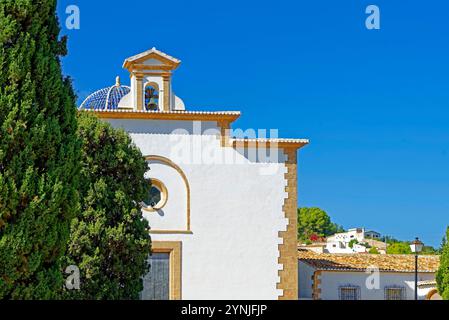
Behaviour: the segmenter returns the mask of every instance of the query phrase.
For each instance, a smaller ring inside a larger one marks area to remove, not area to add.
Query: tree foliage
[[[438,271],[436,275],[436,279],[438,287],[439,294],[441,295],[444,300],[449,300],[449,244],[446,240],[443,247],[442,254],[440,260],[440,266]],[[444,239],[449,239],[449,227],[446,233],[446,238]]]
[[[321,237],[329,236],[338,232],[344,231],[343,228],[332,222],[330,217],[326,212],[319,208],[298,208],[298,239],[304,241],[309,241],[312,235],[317,235]]]
[[[380,254],[379,250],[375,247],[371,247],[368,252],[370,254]]]
[[[443,238],[439,248],[438,248],[437,252],[438,254],[442,254],[444,250],[444,249],[448,242],[447,239],[446,234]]]
[[[359,244],[359,241],[357,239],[353,239],[349,242],[348,246],[350,246],[348,247],[352,249],[353,248],[355,244]]]
[[[60,56],[66,53],[66,39],[58,40],[59,26],[56,14],[56,0],[0,0],[0,226],[0,299],[55,299],[62,290],[63,282],[60,259],[64,252],[69,234],[69,224],[78,209],[77,186],[79,171],[79,141],[76,135],[76,114],[75,97],[69,80],[61,75]]]
[[[412,252],[410,246],[410,244],[406,242],[393,242],[387,245],[387,254],[411,254]]]
[[[82,164],[80,190],[81,214],[71,222],[71,236],[65,261],[67,265],[77,265],[81,270],[81,290],[67,292],[65,297],[80,299],[137,299],[143,289],[142,278],[148,271],[147,259],[150,252],[150,240],[147,221],[143,219],[139,203],[144,199],[149,189],[149,183],[144,177],[148,167],[141,153],[124,131],[115,129],[108,124],[99,120],[93,115],[84,112],[79,115],[79,126],[78,133],[82,140]]]
[[[412,254],[414,253],[411,251],[410,244],[412,244],[408,241],[401,241],[394,238],[392,238],[384,239],[385,242],[385,239],[388,245],[387,250],[387,254]],[[431,246],[423,246],[423,248],[421,252],[420,251],[420,255],[435,255],[440,254],[438,250]]]

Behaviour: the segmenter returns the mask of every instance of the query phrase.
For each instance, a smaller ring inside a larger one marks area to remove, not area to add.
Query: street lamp
[[[420,238],[416,238],[410,245],[411,250],[415,255],[415,300],[418,300],[418,258],[419,254],[422,250],[424,245],[419,239]]]

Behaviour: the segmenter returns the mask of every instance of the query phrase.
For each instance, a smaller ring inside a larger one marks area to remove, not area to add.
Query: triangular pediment
[[[181,61],[171,56],[160,51],[155,48],[149,50],[126,59],[124,63],[123,67],[131,71],[145,67],[149,67],[156,68],[160,67],[161,70],[174,70],[180,65]]]

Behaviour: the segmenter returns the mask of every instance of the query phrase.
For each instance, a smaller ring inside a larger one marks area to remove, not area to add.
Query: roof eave
[[[132,72],[132,68],[134,64],[152,55],[154,55],[158,57],[161,62],[165,62],[169,65],[171,66],[171,70],[176,70],[179,66],[181,64],[181,60],[180,60],[165,53],[155,48],[154,48],[133,56],[126,59],[125,60],[122,67]]]
[[[249,140],[241,139],[233,139],[232,141],[233,147],[255,148],[259,148],[263,147],[267,148],[288,149],[299,149],[308,145],[311,142],[307,139],[272,139],[274,140],[266,139],[253,139]]]
[[[80,110],[83,111],[92,112],[102,119],[117,119],[140,120],[150,120],[195,121],[223,121],[231,123],[237,120],[241,116],[240,112],[235,111],[215,112],[209,112],[177,111],[159,111],[155,112],[147,111],[111,110]]]

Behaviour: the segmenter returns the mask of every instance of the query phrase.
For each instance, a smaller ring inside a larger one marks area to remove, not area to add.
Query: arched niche
[[[160,109],[160,89],[158,84],[154,82],[147,82],[144,87],[144,107],[146,111],[159,111]]]
[[[166,187],[167,196],[169,199],[166,206],[159,211],[149,213],[157,216],[148,216],[157,224],[163,225],[165,227],[152,226],[150,220],[151,233],[158,234],[167,234],[184,233],[191,234],[191,213],[190,209],[191,203],[191,191],[189,182],[185,173],[179,166],[169,159],[165,157],[156,155],[150,155],[145,157],[150,169],[147,173],[149,179],[155,179],[162,182]],[[177,215],[179,213],[182,217],[178,216],[175,223],[169,223],[169,227],[161,221],[165,218],[171,218],[167,215]],[[178,220],[183,220],[182,226],[178,224]]]

